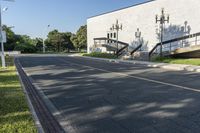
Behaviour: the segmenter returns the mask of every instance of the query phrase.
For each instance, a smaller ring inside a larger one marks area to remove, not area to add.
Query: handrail
[[[102,38],[94,38],[94,41],[99,40],[104,40],[111,41],[116,43],[117,42],[123,45],[128,45],[130,44],[120,41],[118,41],[114,39],[109,39],[105,37],[100,37]]]
[[[162,42],[162,45],[170,43],[179,41],[191,38],[195,37],[200,36],[200,32],[193,34],[184,36],[169,40]],[[153,49],[149,52],[149,59],[157,47],[161,45],[161,41],[160,43],[157,43]]]
[[[118,50],[116,54],[119,56],[123,53],[120,53],[130,45],[126,45],[123,47],[119,50]]]
[[[138,46],[133,50],[132,49],[131,55],[133,55],[136,51],[142,47],[142,44],[141,44]]]
[[[122,51],[128,47],[129,45],[130,44],[120,41],[118,41],[114,39],[110,39],[105,37],[100,37],[102,38],[94,38],[94,41],[100,40],[98,41],[104,40],[105,41],[109,41],[120,44],[121,45],[126,45],[120,49],[115,53],[119,56],[120,56]]]

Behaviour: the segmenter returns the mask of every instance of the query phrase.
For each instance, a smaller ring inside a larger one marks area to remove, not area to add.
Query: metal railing
[[[121,41],[113,40],[115,39],[111,39],[104,37],[100,37],[102,38],[94,38],[94,45],[97,47],[106,47],[104,46],[108,45],[116,49],[115,52],[116,50],[116,55],[121,56],[119,55],[123,54],[123,52],[129,45],[130,44]]]
[[[200,39],[199,41],[198,36],[200,36],[200,32],[193,34],[184,36],[162,42],[163,52],[163,53],[167,53],[169,54],[173,51],[179,48],[182,48],[196,45],[200,45],[200,44],[197,43],[200,42]],[[161,43],[157,43],[153,49],[149,52],[149,60],[154,52],[155,53],[158,54],[159,52],[158,53],[158,48],[162,47],[161,46]],[[196,40],[191,40],[194,39]]]
[[[129,53],[132,55],[142,47],[142,44],[139,45]]]

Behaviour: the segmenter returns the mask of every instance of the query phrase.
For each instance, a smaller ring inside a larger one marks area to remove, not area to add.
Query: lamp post
[[[160,17],[159,18],[157,14],[156,17],[156,23],[160,22],[160,26],[161,30],[160,39],[161,44],[160,49],[160,55],[162,58],[162,52],[163,40],[163,36],[164,26],[165,22],[169,23],[169,14],[166,18],[166,15],[164,11],[164,8],[162,8]]]
[[[6,66],[5,59],[4,50],[3,37],[2,30],[3,32],[2,27],[2,12],[6,11],[7,10],[8,10],[7,6],[5,9],[4,7],[2,11],[1,4],[0,5],[0,33],[1,47],[1,54],[2,68],[5,68]],[[14,0],[4,0],[2,1],[7,1],[14,2]]]
[[[46,51],[45,38],[45,37],[44,35],[43,42],[43,53],[47,52]],[[49,26],[51,25],[47,25],[47,28],[51,27]]]
[[[116,34],[117,48],[117,58],[118,56],[118,48],[119,50],[118,43],[118,38],[119,30],[122,30],[122,24],[119,24],[118,20],[116,20],[116,23],[112,25],[111,30],[116,30]]]

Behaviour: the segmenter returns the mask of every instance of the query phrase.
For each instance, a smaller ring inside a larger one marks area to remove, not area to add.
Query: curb
[[[32,104],[29,96],[28,93],[25,88],[24,83],[23,83],[20,75],[16,69],[16,72],[19,78],[20,82],[22,88],[28,103],[29,108],[35,123],[35,125],[38,131],[38,133],[44,133],[44,131],[38,117],[34,108]]]
[[[35,113],[36,114],[39,121],[44,132],[52,133],[57,132],[62,133],[60,132],[65,132],[64,130],[60,125],[53,115],[54,114],[51,114],[44,102],[39,95],[39,93],[35,88],[31,82],[29,78],[20,65],[19,61],[18,59],[17,61],[15,57],[15,62],[16,68],[19,74],[25,90],[26,90],[27,93],[26,94],[28,95],[34,109]],[[28,87],[28,91],[27,89]]]
[[[181,71],[197,72],[200,72],[200,66],[188,65],[174,64],[162,63],[158,63],[143,61],[130,60],[114,59],[109,59],[101,58],[91,57],[81,56],[75,55],[71,55],[71,57],[80,57],[90,59],[94,59],[104,61],[119,63],[134,64],[148,66],[146,67],[161,68],[170,70]]]

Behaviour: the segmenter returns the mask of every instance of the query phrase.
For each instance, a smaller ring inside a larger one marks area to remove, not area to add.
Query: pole
[[[160,57],[164,56],[163,55],[162,53],[163,49],[162,51],[163,41],[163,24],[161,24],[161,40],[160,53]]]
[[[0,7],[0,30],[1,34],[0,32],[1,40],[1,51],[2,49],[1,54],[2,67],[5,68],[6,66],[5,61],[4,48],[3,40],[2,31],[2,15],[1,4]]]
[[[119,47],[118,46],[118,30],[116,30],[117,34],[116,38],[117,40],[117,58],[118,56],[118,51]]]
[[[43,37],[43,53],[45,53],[45,39]]]
[[[47,52],[46,51],[45,38],[45,34],[46,28],[44,32],[43,43],[43,53]],[[49,28],[51,26],[49,25],[46,27]]]

